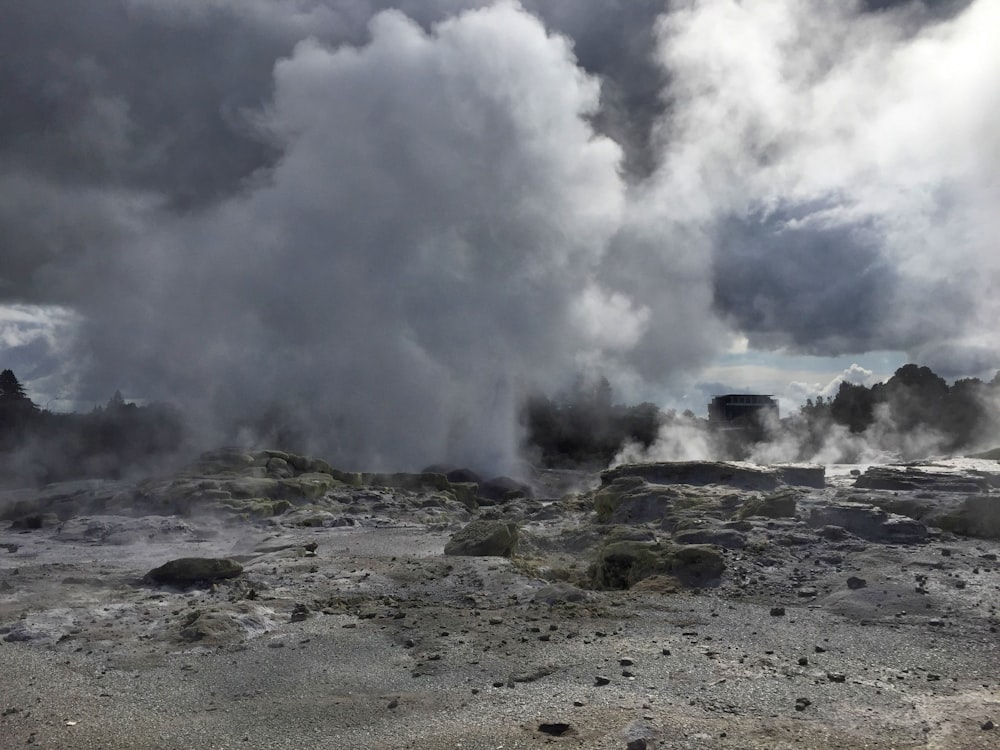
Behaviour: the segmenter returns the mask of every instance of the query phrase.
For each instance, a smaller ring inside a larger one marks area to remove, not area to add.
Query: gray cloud
[[[184,401],[211,426],[280,402],[314,446],[346,461],[400,467],[448,458],[497,468],[511,465],[516,451],[515,405],[525,387],[550,387],[578,370],[609,373],[623,392],[641,396],[692,374],[743,335],[756,348],[824,355],[893,348],[982,365],[1000,346],[993,329],[1000,310],[996,164],[1000,162],[1000,61],[989,33],[1000,21],[997,0],[934,3],[702,2],[492,2],[481,0],[54,0],[44,3],[0,2],[0,304],[73,310],[74,354],[66,368],[55,365],[67,346],[37,332],[1,353],[26,364],[35,351],[40,381],[62,371],[82,400],[104,401],[117,386],[129,395]]]

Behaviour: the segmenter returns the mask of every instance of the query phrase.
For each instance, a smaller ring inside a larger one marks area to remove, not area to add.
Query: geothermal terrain
[[[282,451],[209,453],[180,473],[133,482],[85,481],[0,494],[0,747],[54,748],[630,748],[996,748],[1000,742],[1000,463],[987,460],[952,459],[913,465],[858,467],[775,466],[699,462],[623,466],[602,473],[541,471],[526,484],[440,466],[419,475],[340,472],[322,461]]]

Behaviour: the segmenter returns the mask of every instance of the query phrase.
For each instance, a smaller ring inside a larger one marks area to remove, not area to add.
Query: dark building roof
[[[763,394],[728,394],[714,397],[708,407],[709,417],[710,422],[726,423],[739,421],[758,416],[765,411],[772,411],[776,417],[779,409],[777,402],[771,395]]]

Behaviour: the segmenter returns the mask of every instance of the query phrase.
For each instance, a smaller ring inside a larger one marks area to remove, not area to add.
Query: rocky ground
[[[61,748],[630,748],[994,748],[1000,745],[1000,532],[1000,463],[964,460],[858,470],[697,463],[626,466],[603,473],[542,472],[527,484],[439,466],[423,474],[363,474],[338,471],[321,461],[274,451],[251,454],[222,450],[175,475],[132,482],[81,482],[0,495],[0,747]]]

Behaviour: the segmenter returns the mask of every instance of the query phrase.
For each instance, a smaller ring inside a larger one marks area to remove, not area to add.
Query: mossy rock
[[[310,473],[300,475],[292,479],[282,480],[282,498],[293,500],[302,499],[313,501],[322,498],[334,485],[335,481],[333,477],[324,473]]]
[[[669,573],[671,565],[667,551],[662,545],[625,541],[608,544],[599,553],[597,559],[589,570],[591,585],[596,589],[628,589],[640,580],[656,575]]]
[[[314,463],[313,459],[305,456],[289,453],[287,458],[285,459],[288,465],[292,467],[296,472],[300,473],[313,471],[312,467]]]
[[[471,522],[451,537],[444,550],[445,555],[460,556],[492,556],[511,557],[517,545],[518,535],[517,525],[500,520],[477,519]]]
[[[335,470],[333,468],[329,463],[321,459],[313,459],[307,471],[311,473],[323,473],[332,476]]]
[[[717,549],[707,544],[677,545],[623,541],[609,544],[603,548],[589,570],[591,585],[597,589],[628,589],[640,581],[653,576],[668,575],[687,583],[703,585],[719,578],[725,570],[725,561]]]
[[[276,457],[272,457],[266,464],[268,475],[281,479],[288,478],[294,476],[295,472],[292,466],[284,459]]]
[[[797,506],[797,492],[791,490],[787,490],[760,497],[754,497],[746,501],[736,514],[736,519],[743,519],[755,516],[775,519],[782,518],[796,518]]]
[[[230,480],[225,483],[225,489],[229,491],[233,498],[256,498],[260,497],[275,498],[279,496],[281,491],[281,485],[277,479],[267,478],[242,477]]]
[[[159,567],[148,572],[146,577],[153,582],[163,585],[171,585],[184,587],[196,584],[208,584],[221,580],[235,578],[243,572],[242,566],[234,560],[227,558],[213,558],[191,557],[172,560]]]

